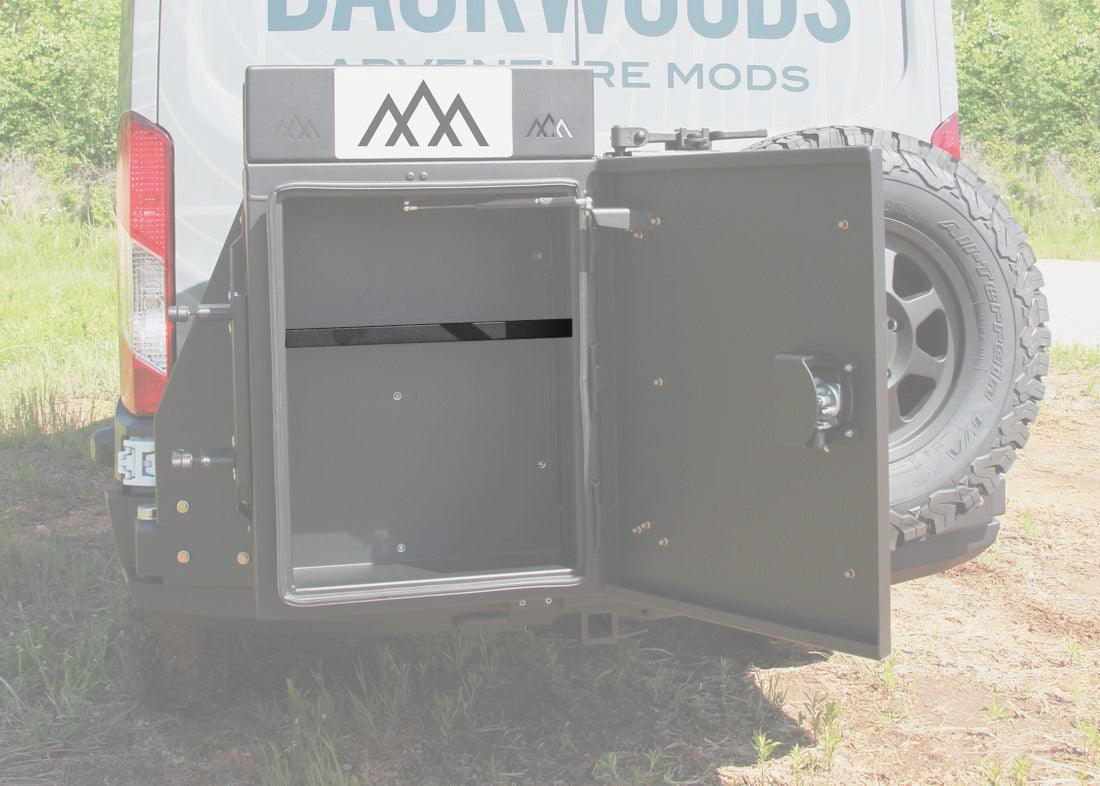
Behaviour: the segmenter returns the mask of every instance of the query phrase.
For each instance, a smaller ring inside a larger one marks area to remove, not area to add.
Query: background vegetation
[[[1100,259],[1100,108],[1100,0],[954,0],[962,124],[968,160],[994,181],[1028,229],[1040,256]],[[53,199],[46,204],[98,223],[110,222],[110,169],[114,151],[119,0],[0,0],[0,150],[15,150],[34,157],[35,166],[49,183]],[[0,200],[15,201],[18,182],[0,183]]]

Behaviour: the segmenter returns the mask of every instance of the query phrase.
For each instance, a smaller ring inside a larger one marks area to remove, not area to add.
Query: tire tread
[[[1043,278],[1023,230],[991,186],[972,169],[927,142],[891,131],[854,126],[814,128],[772,139],[756,145],[754,149],[784,149],[857,146],[872,146],[881,148],[884,174],[916,175],[930,191],[950,191],[972,220],[991,239],[993,248],[1006,273],[1023,327],[1017,340],[1015,366],[1019,371],[1013,382],[1010,403],[991,441],[981,448],[968,473],[939,488],[930,490],[922,503],[903,509],[891,509],[890,520],[899,546],[959,528],[961,516],[976,507],[999,486],[1030,436],[1030,426],[1036,419],[1046,388],[1043,379],[1049,370],[1048,348],[1051,344],[1048,301],[1041,291]]]

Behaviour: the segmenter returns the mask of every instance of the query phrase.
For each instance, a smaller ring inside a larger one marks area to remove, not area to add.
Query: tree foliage
[[[1020,161],[1037,167],[1051,154],[1059,154],[1073,161],[1082,174],[1100,175],[1097,163],[1100,146],[1100,0],[954,0],[960,102],[964,138],[974,140],[995,159]]]
[[[72,164],[99,167],[109,164],[114,154],[117,120],[117,84],[120,0],[0,0],[0,147],[14,147],[35,155],[41,161],[66,168]]]
[[[1052,152],[1068,158],[1091,185],[1100,182],[1100,63],[1100,0],[954,0],[961,111],[966,141],[977,142],[995,161],[1039,165]],[[114,155],[120,0],[0,0],[0,147],[15,147],[34,155],[52,170],[71,170],[74,165],[101,167],[109,165]]]

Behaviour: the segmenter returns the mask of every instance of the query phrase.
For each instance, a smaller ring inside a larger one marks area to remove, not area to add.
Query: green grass
[[[117,388],[117,339],[113,233],[104,227],[88,226],[70,218],[20,221],[0,215],[0,438],[36,430],[55,432],[90,422],[107,414]]]
[[[1055,345],[1050,349],[1051,367],[1058,371],[1083,372],[1100,372],[1100,345],[1091,346],[1078,344],[1072,345]]]
[[[991,183],[1024,228],[1035,254],[1041,259],[1058,259],[1100,261],[1100,186],[1094,183],[1090,186],[1061,159],[1053,156],[1041,166],[1032,166],[1013,159],[987,158],[980,146],[966,151],[964,161]]]
[[[1070,386],[1080,395],[1094,401],[1100,401],[1100,346],[1088,346],[1077,344],[1065,346],[1056,345],[1050,349],[1051,365],[1053,370],[1067,373]]]

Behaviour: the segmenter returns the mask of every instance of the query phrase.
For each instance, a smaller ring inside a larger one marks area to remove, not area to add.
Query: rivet
[[[658,539],[657,543],[659,547],[664,548],[669,546],[669,539],[663,536]]]
[[[838,223],[838,228],[843,231],[849,229],[850,225],[848,219],[841,219]]]
[[[653,382],[654,387],[661,388],[664,384],[663,378],[655,378]]]
[[[554,600],[550,597],[546,597],[544,603],[548,606],[552,605]]]
[[[845,570],[844,574],[845,578],[849,580],[853,580],[856,576],[856,571],[850,568]]]
[[[540,470],[545,470],[548,466],[547,462],[543,460],[539,460],[537,463],[537,468]]]
[[[416,176],[414,172],[410,171],[407,171],[405,176],[406,180],[410,181],[414,180]]]
[[[176,509],[179,514],[185,514],[189,511],[190,507],[189,501],[185,499],[180,499],[176,505]]]
[[[188,550],[179,550],[176,556],[178,564],[184,565],[188,564],[192,558]]]
[[[419,179],[422,181],[426,181],[429,177],[428,172],[424,171],[421,171],[419,175]]]
[[[236,561],[238,565],[242,566],[246,566],[251,562],[250,553],[242,551],[236,555]]]
[[[404,543],[397,543],[394,550],[398,553],[405,553],[407,550],[407,545]]]
[[[399,402],[403,399],[403,395],[401,391],[395,391],[392,397],[395,402]]]

